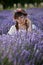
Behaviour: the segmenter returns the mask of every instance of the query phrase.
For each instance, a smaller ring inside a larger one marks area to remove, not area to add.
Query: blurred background
[[[0,0],[0,10],[3,9],[11,9],[19,7],[26,8],[34,8],[38,7],[43,8],[43,0]]]

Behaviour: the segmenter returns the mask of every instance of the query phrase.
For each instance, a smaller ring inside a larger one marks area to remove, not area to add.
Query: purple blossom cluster
[[[33,9],[28,9],[27,11],[30,16],[27,17],[30,18],[32,20],[32,24],[33,23],[39,28],[43,31],[43,8],[31,8]]]
[[[13,65],[42,65],[43,63],[43,32],[36,31],[38,32],[32,31],[31,33],[27,32],[21,33],[23,32],[18,33],[20,32],[14,33],[14,35],[7,35],[9,34],[5,35],[6,34],[0,35],[0,63],[2,63],[4,65],[4,62],[6,63],[7,63],[6,59],[7,57],[8,59],[8,61],[13,63],[12,64]],[[4,59],[5,61],[3,62]],[[5,65],[6,65],[6,64],[5,63]],[[8,65],[9,64],[7,64],[7,65]],[[10,64],[10,65],[11,65],[11,64]]]

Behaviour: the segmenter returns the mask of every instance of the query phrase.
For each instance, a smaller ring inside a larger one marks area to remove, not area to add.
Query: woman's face
[[[17,19],[19,24],[24,24],[25,22],[26,16],[22,16],[24,15],[21,16],[17,18],[19,19]]]

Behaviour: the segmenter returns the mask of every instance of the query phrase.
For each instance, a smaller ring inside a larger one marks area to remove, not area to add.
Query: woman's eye
[[[21,18],[24,18],[22,15]]]
[[[20,18],[27,18],[24,16],[20,16]]]

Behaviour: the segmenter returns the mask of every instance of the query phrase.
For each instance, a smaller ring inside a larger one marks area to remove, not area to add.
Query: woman
[[[16,22],[16,25],[13,25],[8,32],[8,34],[10,34],[11,35],[15,33],[15,31],[25,30],[31,32],[32,30],[32,26],[31,21],[27,18],[27,14],[25,10],[21,9],[17,9],[14,15],[14,18]]]

